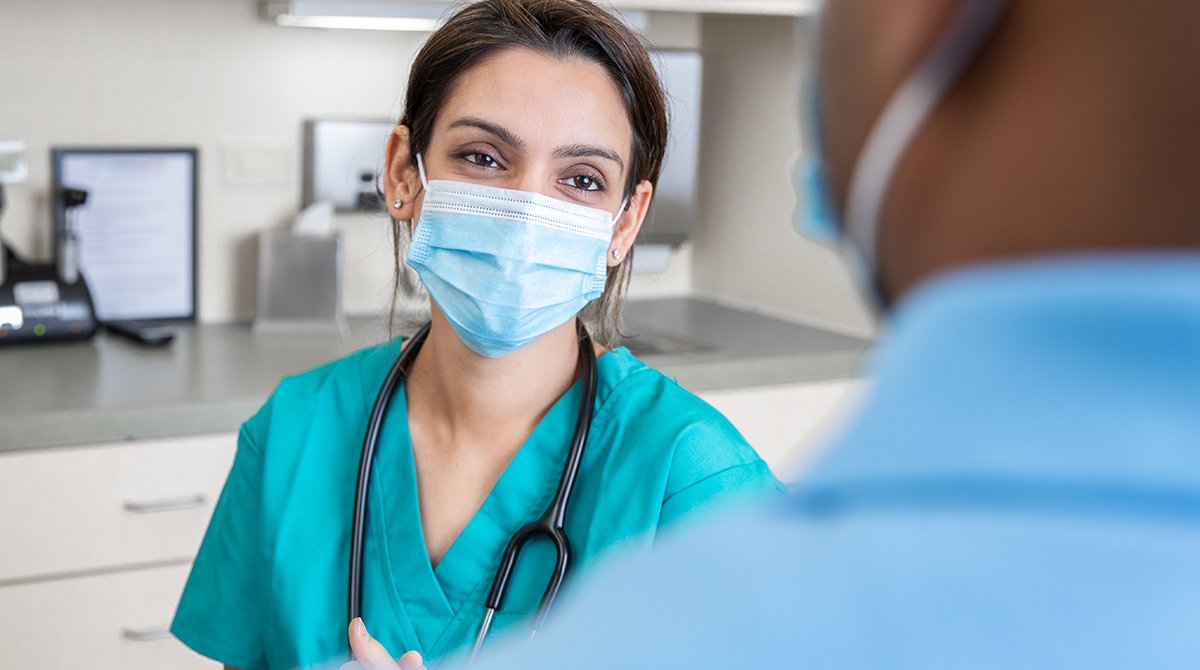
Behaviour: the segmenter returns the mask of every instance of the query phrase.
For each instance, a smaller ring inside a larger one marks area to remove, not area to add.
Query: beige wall
[[[10,206],[0,226],[6,240],[24,255],[42,259],[50,257],[48,186],[50,181],[49,146],[69,144],[195,144],[201,151],[200,315],[209,322],[249,317],[254,307],[255,235],[260,231],[288,223],[299,205],[302,120],[322,116],[395,117],[410,61],[424,34],[278,28],[259,18],[253,0],[0,0],[0,138],[29,141],[32,175],[27,183],[9,189]],[[790,19],[652,14],[648,34],[661,47],[703,49],[706,57],[701,219],[696,240],[677,253],[667,273],[635,278],[633,296],[681,294],[692,289],[759,304],[858,331],[869,326],[840,265],[832,255],[799,239],[791,230],[793,203],[790,168],[799,147],[794,94],[801,71]],[[388,301],[392,257],[386,222],[380,216],[340,216],[339,222],[346,249],[345,304],[352,313],[378,313]],[[293,162],[282,183],[265,187],[232,186],[223,181],[221,166],[226,149],[262,144],[283,149]]]
[[[306,116],[391,116],[406,77],[407,65],[422,37],[396,33],[291,30],[275,27],[257,18],[255,4],[246,0],[46,0],[4,3],[0,16],[0,135],[29,141],[32,175],[27,183],[11,189],[12,205],[0,227],[21,253],[44,258],[50,255],[47,190],[50,179],[48,148],[55,144],[196,144],[201,150],[200,313],[205,320],[222,320],[253,313],[255,232],[285,223],[299,205],[301,123]],[[384,221],[358,217],[341,221],[346,243],[347,306],[360,309],[387,294],[388,270],[378,247],[387,247]],[[261,141],[288,148],[294,165],[285,184],[269,187],[231,187],[222,183],[220,165],[223,143]]]
[[[701,223],[693,245],[692,279],[695,290],[753,303],[853,332],[868,333],[874,326],[841,259],[829,250],[803,239],[794,230],[796,198],[792,175],[801,147],[798,107],[807,51],[793,19],[766,17],[710,16],[703,19],[701,39],[705,61],[700,188]]]

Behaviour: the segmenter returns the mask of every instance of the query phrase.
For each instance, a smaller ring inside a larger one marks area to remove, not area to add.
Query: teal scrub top
[[[201,654],[240,669],[326,667],[347,659],[347,598],[352,509],[363,436],[374,399],[398,351],[398,341],[359,352],[306,373],[284,379],[261,410],[241,427],[236,457],[170,628],[176,637]],[[425,548],[403,386],[393,397],[383,427],[370,484],[364,554],[363,618],[370,632],[396,656],[414,649],[431,663],[470,646],[484,615],[484,603],[504,548],[514,531],[541,516],[556,490],[576,420],[581,385],[579,381],[554,404],[507,467],[486,500],[435,568]],[[611,548],[650,547],[661,530],[738,498],[757,497],[784,491],[767,466],[727,420],[710,406],[620,347],[597,360],[597,393],[593,423],[565,525],[573,555],[568,585]],[[552,569],[555,551],[541,538],[526,545],[492,634],[525,630],[521,623],[535,611]]]

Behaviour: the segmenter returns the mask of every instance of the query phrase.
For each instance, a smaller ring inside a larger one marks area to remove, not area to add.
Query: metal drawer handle
[[[122,637],[127,640],[134,642],[148,642],[166,639],[173,637],[167,627],[159,627],[142,629],[122,628]]]
[[[136,514],[145,514],[184,510],[202,507],[206,501],[206,496],[199,493],[175,498],[147,501],[126,501],[123,506],[126,511]]]

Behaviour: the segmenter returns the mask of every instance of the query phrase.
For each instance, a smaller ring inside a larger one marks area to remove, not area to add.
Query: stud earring
[[[397,197],[394,201],[394,205],[393,205],[395,209],[399,209],[402,207],[403,203],[401,199]]]
[[[623,256],[623,251],[619,248],[614,248],[611,254],[614,260],[620,262]]]

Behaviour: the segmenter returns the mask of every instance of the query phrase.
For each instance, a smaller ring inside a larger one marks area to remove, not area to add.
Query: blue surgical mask
[[[590,302],[603,294],[607,280],[607,253],[617,219],[607,211],[571,203],[535,193],[491,187],[464,182],[426,179],[422,156],[416,156],[425,196],[421,214],[407,257],[408,264],[416,270],[429,293],[462,341],[477,354],[494,358],[509,354],[575,317]]]
[[[884,303],[880,282],[877,242],[882,210],[896,171],[909,146],[958,80],[978,56],[998,25],[1008,6],[1008,0],[961,0],[961,8],[946,32],[932,50],[901,85],[886,106],[867,138],[851,176],[844,211],[834,206],[826,171],[824,132],[820,109],[820,85],[813,86],[804,110],[807,114],[805,125],[809,140],[804,159],[800,192],[806,197],[807,209],[797,216],[796,226],[805,235],[826,242],[840,240],[852,267],[860,277],[860,283],[877,305]]]

